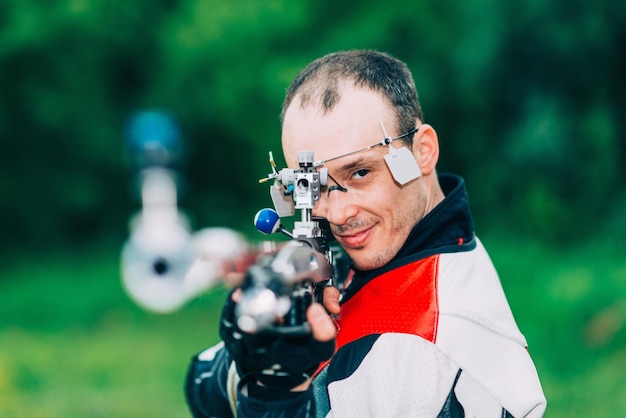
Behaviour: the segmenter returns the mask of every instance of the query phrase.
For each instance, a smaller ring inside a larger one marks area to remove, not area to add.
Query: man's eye
[[[362,178],[368,175],[370,171],[371,170],[364,169],[360,169],[353,173],[353,178]]]

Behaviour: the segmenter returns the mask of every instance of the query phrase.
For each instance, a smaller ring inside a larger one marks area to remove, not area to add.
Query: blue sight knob
[[[254,220],[255,226],[259,231],[265,234],[270,234],[274,233],[279,230],[280,226],[280,218],[276,211],[272,209],[266,208],[258,211],[256,215]]]

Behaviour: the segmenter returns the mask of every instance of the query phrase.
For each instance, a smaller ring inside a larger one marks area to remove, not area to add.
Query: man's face
[[[368,270],[383,266],[396,255],[414,226],[424,215],[426,207],[426,197],[421,177],[400,187],[394,180],[384,161],[384,156],[389,152],[388,147],[377,147],[347,156],[325,163],[331,177],[348,191],[334,190],[322,190],[322,194],[313,211],[314,215],[326,218],[329,222],[334,235],[345,250],[356,267],[362,270]],[[309,105],[304,109],[300,108],[299,97],[295,98],[285,114],[282,135],[283,150],[288,167],[298,167],[297,152],[306,150],[313,151],[315,160],[325,160],[367,147],[381,141],[384,137],[379,120],[383,122],[389,136],[397,136],[395,118],[392,110],[380,94],[368,89],[345,86],[341,93],[341,99],[330,114],[322,115],[318,104]],[[400,141],[395,141],[390,146],[401,147]],[[336,183],[329,178],[329,187]]]

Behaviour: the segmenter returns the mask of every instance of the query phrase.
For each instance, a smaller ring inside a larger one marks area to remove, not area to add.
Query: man
[[[228,350],[221,344],[198,355],[190,368],[187,385],[188,403],[196,416],[252,416],[415,417],[501,417],[542,416],[547,404],[524,338],[517,327],[492,263],[474,232],[463,179],[450,175],[436,175],[439,147],[435,129],[424,123],[412,76],[404,63],[386,54],[370,51],[350,51],[331,54],[313,62],[300,73],[287,92],[282,113],[282,146],[288,166],[297,167],[297,151],[312,150],[316,160],[323,160],[330,179],[313,213],[328,220],[332,233],[352,261],[352,275],[341,296],[335,288],[324,291],[324,308],[336,317],[336,325],[319,304],[312,305],[307,312],[314,342],[320,344],[315,363],[330,357],[324,342],[336,343],[334,354],[311,379],[306,377],[283,384],[265,381],[260,373],[246,373],[255,367],[230,336],[242,334],[223,320],[221,332]],[[272,361],[287,364],[291,352],[288,348]],[[237,301],[236,293],[227,306]]]

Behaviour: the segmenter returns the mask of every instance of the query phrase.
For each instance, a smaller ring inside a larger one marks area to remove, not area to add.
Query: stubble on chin
[[[353,265],[359,270],[365,271],[372,270],[376,269],[385,265],[392,260],[395,254],[392,254],[391,251],[383,249],[382,251],[377,253],[373,255],[361,254],[351,257]]]

